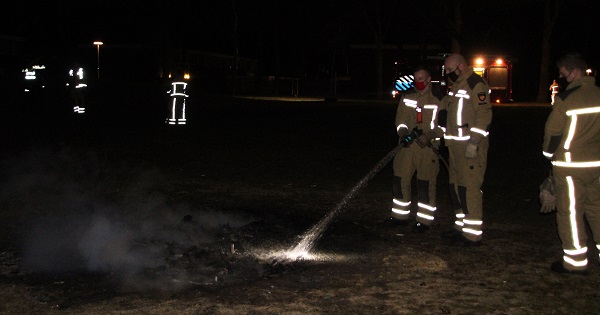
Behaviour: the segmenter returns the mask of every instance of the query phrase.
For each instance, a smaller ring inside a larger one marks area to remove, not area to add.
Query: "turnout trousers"
[[[439,169],[439,163],[438,158],[431,148],[427,147],[421,148],[417,143],[413,143],[406,147],[401,149],[394,158],[393,163],[393,170],[394,174],[393,183],[393,204],[391,216],[400,220],[405,220],[409,219],[411,210],[412,178],[416,171],[418,201],[417,202],[417,210],[416,221],[429,226],[433,222],[436,209],[436,186]]]
[[[553,172],[556,185],[557,198],[556,202],[557,210],[557,229],[562,245],[563,253],[563,266],[569,270],[585,270],[587,266],[587,236],[585,220],[588,222],[595,245],[600,251],[600,167],[584,168],[561,167],[553,166]]]
[[[482,205],[482,198],[483,194],[481,190],[487,165],[487,154],[489,143],[489,139],[485,138],[479,144],[477,155],[474,159],[466,159],[465,154],[467,143],[466,141],[454,141],[448,144],[449,156],[449,183],[450,197],[454,208],[455,216],[454,228],[462,233],[464,237],[472,241],[480,241],[482,237],[483,212]]]

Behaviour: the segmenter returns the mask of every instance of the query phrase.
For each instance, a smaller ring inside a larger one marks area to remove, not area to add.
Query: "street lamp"
[[[97,46],[97,76],[98,80],[100,76],[99,74],[100,72],[99,61],[99,55],[100,45],[103,45],[103,42],[99,41],[94,41],[93,44]]]

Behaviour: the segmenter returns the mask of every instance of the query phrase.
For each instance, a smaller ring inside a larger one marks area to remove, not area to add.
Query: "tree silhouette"
[[[375,44],[375,53],[377,89],[377,99],[383,99],[383,60],[384,40],[389,29],[394,14],[397,1],[391,0],[359,0],[358,2],[374,38]]]
[[[551,83],[550,67],[551,51],[551,44],[550,39],[559,13],[560,5],[559,0],[543,0],[544,10],[544,16],[542,38],[542,44],[540,66],[540,76],[537,97],[537,102],[548,102],[549,91],[549,87]]]

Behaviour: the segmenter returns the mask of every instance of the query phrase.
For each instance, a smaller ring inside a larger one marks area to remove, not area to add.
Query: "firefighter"
[[[44,73],[46,68],[44,65],[39,62],[39,58],[35,58],[30,64],[27,68],[23,69],[25,85],[24,92],[31,94],[40,94],[45,87],[45,77]]]
[[[589,225],[596,247],[600,251],[600,88],[595,85],[595,77],[585,76],[587,64],[580,54],[568,54],[557,62],[560,77],[559,81],[567,81],[566,90],[556,95],[555,103],[546,122],[543,146],[543,155],[552,161],[552,172],[556,190],[557,228],[563,251],[563,258],[551,264],[551,270],[559,273],[586,274],[588,265],[587,254],[588,249],[585,218]]]
[[[32,68],[29,67],[21,71],[24,73],[25,86],[24,91],[26,93],[30,93],[34,91],[37,91],[36,86],[36,81],[38,78],[36,74],[36,70]]]
[[[188,84],[185,80],[183,70],[178,68],[175,73],[171,78],[171,84],[170,89],[168,93],[171,98],[170,102],[169,111],[168,117],[166,121],[169,125],[183,125],[187,123],[186,116],[186,99],[188,98],[187,89]]]
[[[553,80],[553,82],[550,86],[549,90],[551,91],[551,105],[554,105],[555,97],[555,96],[559,91],[559,84],[555,81],[557,80]]]
[[[395,120],[396,128],[400,141],[405,147],[396,154],[393,161],[393,203],[390,220],[400,220],[396,222],[401,225],[406,225],[410,217],[412,204],[411,197],[411,181],[416,171],[417,194],[418,196],[417,203],[416,224],[411,228],[413,232],[420,233],[428,231],[433,221],[436,208],[436,185],[439,168],[438,157],[431,147],[431,143],[436,137],[436,130],[440,136],[442,132],[437,125],[437,116],[440,97],[433,94],[431,87],[431,72],[422,66],[415,69],[414,74],[414,89],[404,94],[399,103]],[[411,143],[407,138],[412,133],[416,133],[419,137]]]
[[[476,246],[481,244],[483,218],[481,185],[483,184],[487,161],[488,141],[489,128],[492,120],[492,108],[489,95],[490,88],[483,78],[475,73],[467,64],[465,58],[459,54],[452,54],[444,61],[444,67],[447,78],[452,82],[448,94],[440,104],[440,126],[445,129],[444,140],[449,152],[449,183],[450,195],[455,214],[454,229],[442,234],[451,240],[451,244],[459,246]]]
[[[85,98],[87,91],[87,77],[85,73],[83,68],[78,65],[78,63],[75,63],[74,67],[69,70],[68,75],[68,80],[67,87],[69,88],[71,96],[74,102],[74,106],[73,109],[74,113],[81,114],[85,113]]]

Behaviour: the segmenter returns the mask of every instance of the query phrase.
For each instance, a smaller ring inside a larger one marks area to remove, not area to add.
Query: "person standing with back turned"
[[[483,220],[482,193],[481,189],[487,164],[487,154],[489,143],[488,135],[492,119],[492,108],[489,97],[489,86],[482,77],[477,74],[468,66],[464,57],[459,54],[452,54],[444,61],[444,68],[448,79],[452,81],[448,94],[441,103],[440,118],[440,126],[446,128],[444,138],[449,154],[449,179],[450,197],[455,213],[454,229],[442,234],[450,239],[452,245],[469,247],[481,245]]]
[[[557,62],[560,77],[558,81],[566,81],[567,86],[566,90],[557,94],[552,110],[546,122],[543,146],[543,155],[552,161],[552,168],[556,189],[557,227],[563,250],[563,258],[551,264],[551,270],[558,273],[587,274],[587,237],[584,219],[588,221],[596,247],[600,250],[600,88],[595,85],[595,78],[584,74],[588,65],[580,54],[568,54]]]

